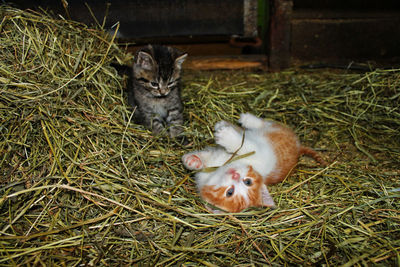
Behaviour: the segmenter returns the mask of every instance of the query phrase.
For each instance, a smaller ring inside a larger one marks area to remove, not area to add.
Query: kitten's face
[[[211,185],[207,184],[202,188],[200,193],[204,200],[217,207],[229,212],[239,212],[246,208],[256,206],[274,206],[273,201],[266,187],[263,183],[263,180],[260,174],[255,171],[251,166],[241,165],[243,166],[225,167],[221,167],[212,175],[217,177],[210,178],[210,181],[214,181],[218,180],[219,184]]]
[[[133,69],[134,78],[155,97],[164,97],[177,87],[180,77],[181,66],[188,54],[183,54],[174,48],[162,46],[150,46],[143,48],[136,53]]]

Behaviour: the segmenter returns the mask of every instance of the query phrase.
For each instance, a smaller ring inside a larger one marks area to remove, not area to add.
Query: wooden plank
[[[228,57],[230,56],[222,57],[193,57],[188,59],[184,64],[184,68],[188,69],[201,70],[208,70],[229,69],[233,70],[234,69],[255,69],[266,70],[267,64],[267,57],[260,55],[250,55],[246,56],[240,56]]]
[[[340,10],[351,10],[358,11],[375,10],[373,11],[381,10],[385,10],[389,11],[395,9],[400,9],[400,1],[396,0],[386,0],[382,1],[372,0],[317,0],[319,1],[313,0],[293,0],[294,4],[294,10],[301,9],[301,8],[312,9]]]
[[[289,67],[290,63],[290,56],[291,26],[290,21],[292,12],[293,4],[292,0],[271,0],[271,5],[269,37],[269,70],[276,71],[285,68]]]
[[[389,60],[393,58],[400,58],[400,12],[395,16],[384,15],[386,16],[372,15],[363,17],[361,12],[358,16],[336,19],[312,19],[308,18],[292,20],[292,34],[291,51],[293,60],[326,62],[357,61],[373,60],[378,61]]]

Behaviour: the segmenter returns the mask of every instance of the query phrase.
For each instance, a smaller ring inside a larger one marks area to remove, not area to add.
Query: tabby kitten
[[[176,49],[171,47],[155,45],[149,45],[142,48],[137,51],[134,58],[132,87],[128,95],[128,102],[135,108],[134,115],[135,120],[149,128],[157,135],[167,128],[169,136],[173,138],[178,136],[183,130],[183,107],[180,95],[180,75],[182,64],[187,57],[187,53],[183,53]]]

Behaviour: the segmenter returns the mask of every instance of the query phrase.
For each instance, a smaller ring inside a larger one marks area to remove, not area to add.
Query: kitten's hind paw
[[[192,153],[188,153],[188,154],[183,155],[182,160],[183,163],[186,168],[192,170],[198,170],[203,169],[204,165],[199,156],[196,155]]]
[[[264,123],[263,119],[261,119],[257,117],[250,113],[243,113],[240,115],[239,122],[244,128],[251,129],[253,128],[254,129],[263,127]]]
[[[217,122],[214,127],[215,131],[216,132],[222,129],[223,128],[225,128],[232,125],[226,121],[222,120],[222,121]]]

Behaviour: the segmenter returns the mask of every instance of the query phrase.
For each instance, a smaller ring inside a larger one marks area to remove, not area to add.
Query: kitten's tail
[[[320,154],[311,148],[303,146],[301,146],[300,149],[300,154],[303,155],[303,154],[312,157],[314,159],[319,163],[324,166],[327,166],[327,162],[322,158]]]

